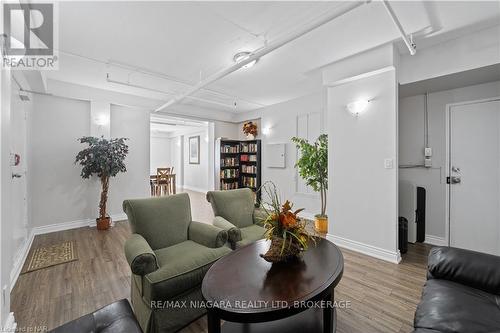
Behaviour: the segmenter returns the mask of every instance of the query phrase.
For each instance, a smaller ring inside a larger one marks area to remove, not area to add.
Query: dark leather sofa
[[[143,333],[136,319],[129,303],[126,299],[122,299],[94,312],[67,323],[49,332],[52,333]]]
[[[431,249],[428,261],[428,274],[421,301],[416,310],[414,322],[414,333],[434,333],[438,332],[449,333],[487,333],[500,332],[500,257],[461,249],[445,247],[436,247]]]

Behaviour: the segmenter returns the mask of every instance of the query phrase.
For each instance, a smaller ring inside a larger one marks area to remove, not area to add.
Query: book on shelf
[[[221,190],[225,190],[236,189],[239,187],[237,181],[233,182],[225,182],[221,181],[220,186],[221,186]]]
[[[236,157],[226,157],[221,159],[221,165],[222,167],[229,166],[239,166],[239,159]]]
[[[219,138],[216,142],[216,146],[215,153],[216,157],[215,161],[216,167],[215,177],[216,187],[221,190],[228,190],[242,188],[249,188],[256,193],[256,199],[259,203],[262,195],[257,190],[261,184],[261,140],[246,141],[242,140],[227,140]]]
[[[258,147],[257,143],[242,143],[241,146],[241,152],[248,153],[256,153],[258,148]]]
[[[238,178],[239,176],[239,170],[237,169],[224,169],[220,171],[220,177],[221,179],[228,178]]]
[[[221,153],[239,153],[240,151],[240,146],[238,145],[234,145],[224,144],[226,145],[221,145]]]
[[[255,155],[249,155],[244,154],[240,155],[240,161],[245,162],[257,162],[257,156]]]
[[[241,168],[242,173],[255,174],[257,173],[257,166],[255,165],[242,165]]]
[[[256,188],[257,186],[256,179],[255,177],[251,177],[246,176],[242,177],[242,185],[245,187],[249,187]]]

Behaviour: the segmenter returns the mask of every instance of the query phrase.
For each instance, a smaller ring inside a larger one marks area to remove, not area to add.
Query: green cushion
[[[154,252],[146,241],[141,235],[137,234],[132,234],[130,238],[126,240],[124,247],[127,260],[130,266],[133,273],[142,276],[155,271],[158,267],[156,256]]]
[[[240,189],[221,191],[209,191],[206,196],[208,201],[211,203],[215,216],[220,216],[222,217],[237,227],[241,228],[249,226],[253,224],[254,200],[254,195],[251,189],[245,188]]]
[[[227,232],[221,228],[210,224],[192,221],[189,227],[188,234],[189,239],[199,244],[212,248],[217,248],[223,246],[227,242],[228,236]]]
[[[128,217],[132,233],[136,233],[142,235],[146,240],[152,249],[156,250],[180,243],[188,239],[188,227],[191,221],[191,210],[189,197],[187,193],[179,194],[161,197],[143,199],[125,200],[123,203],[123,208]]]
[[[241,233],[240,229],[236,227],[228,221],[222,217],[220,216],[216,216],[213,221],[214,226],[216,226],[226,231],[228,236],[228,241],[231,243],[235,243],[241,240]]]
[[[260,225],[262,226],[264,222],[267,218],[269,214],[268,213],[265,209],[261,208],[255,208],[254,211],[253,216],[253,220],[254,224]]]
[[[166,301],[192,288],[200,285],[206,272],[215,261],[231,251],[228,247],[211,248],[204,246],[192,241],[186,241],[169,247],[155,251],[160,268],[154,272],[144,276],[143,285],[143,297],[148,301]]]
[[[266,230],[265,228],[257,225],[251,225],[251,226],[239,229],[241,230],[242,241],[236,242],[235,247],[238,248],[247,245],[256,241],[264,238],[264,234]]]

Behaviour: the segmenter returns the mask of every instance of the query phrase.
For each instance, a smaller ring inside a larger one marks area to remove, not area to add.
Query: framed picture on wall
[[[189,137],[189,164],[200,164],[200,136],[192,136],[194,137]]]

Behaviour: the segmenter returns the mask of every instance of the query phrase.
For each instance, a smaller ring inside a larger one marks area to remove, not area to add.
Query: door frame
[[[445,121],[445,165],[444,170],[445,200],[445,243],[447,246],[451,246],[451,239],[450,235],[451,227],[451,222],[450,218],[451,214],[451,204],[450,200],[451,184],[447,184],[446,181],[447,177],[450,177],[451,163],[450,155],[451,151],[450,147],[451,141],[451,111],[452,107],[474,104],[478,104],[496,101],[500,101],[500,96],[482,99],[466,101],[446,104]]]

